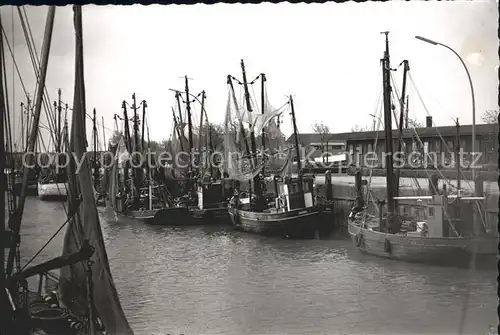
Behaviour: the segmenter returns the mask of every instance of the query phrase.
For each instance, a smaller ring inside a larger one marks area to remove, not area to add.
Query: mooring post
[[[480,197],[484,196],[484,175],[478,174],[476,177],[475,181],[474,179],[475,189],[475,196]]]
[[[473,223],[473,231],[476,236],[484,232],[483,230],[484,228],[482,222],[483,219],[481,213],[477,208],[477,200],[472,200],[473,209],[472,207]],[[474,193],[476,197],[484,197],[484,175],[478,174],[477,173],[474,183],[475,190]]]
[[[356,207],[364,207],[364,198],[362,184],[363,186],[362,179],[362,175],[361,171],[357,171],[355,175],[355,180],[356,200]]]
[[[330,201],[333,200],[333,192],[332,183],[331,172],[329,169],[325,174],[325,179],[326,195],[326,199]]]

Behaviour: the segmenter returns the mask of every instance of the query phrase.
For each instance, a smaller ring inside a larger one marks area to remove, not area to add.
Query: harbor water
[[[352,245],[350,240],[340,237],[318,240],[288,240],[262,237],[233,231],[227,227],[196,227],[184,228],[149,226],[133,221],[118,222],[110,210],[100,208],[103,230],[112,272],[125,312],[136,335],[167,334],[236,334],[459,334],[460,322],[464,325],[463,334],[488,334],[489,325],[498,325],[497,311],[496,271],[476,271],[406,263],[382,259],[361,254]],[[24,263],[40,249],[65,220],[63,204],[58,202],[45,202],[28,197],[23,221],[21,257]],[[61,232],[33,263],[38,263],[59,255],[62,249],[63,232]]]

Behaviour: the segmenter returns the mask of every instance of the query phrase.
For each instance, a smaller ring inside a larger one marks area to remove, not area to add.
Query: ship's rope
[[[394,87],[394,91],[391,92],[392,95],[395,96],[394,100],[398,102],[396,109],[401,113],[402,113],[400,106],[400,102],[403,97],[400,97],[399,90],[392,72],[391,73],[391,77]],[[411,177],[411,180],[414,185],[420,190],[421,188],[420,183],[419,183],[417,178],[415,177]],[[399,140],[402,145],[404,149],[406,144],[403,139],[403,138],[399,137]],[[394,117],[396,118],[396,124],[399,130],[399,126],[398,123],[399,118],[398,118],[395,113]],[[403,63],[402,63],[397,67],[399,68]]]
[[[421,95],[410,73],[408,73],[409,80],[417,95],[419,99],[422,104],[422,106],[426,112],[426,113],[429,117],[431,115],[424,101],[423,100]],[[436,126],[436,131],[440,139],[444,145],[448,153],[452,153],[452,151],[444,139],[438,128]],[[462,176],[464,179],[464,181],[471,190],[471,185],[467,179],[466,180],[462,170]]]
[[[377,152],[378,138],[379,133],[378,131],[380,127],[381,123],[381,119],[380,119],[382,112],[382,98],[383,88],[381,85],[379,92],[377,100],[376,100],[374,109],[377,113],[375,115],[377,119],[376,136],[374,143],[374,151]],[[370,167],[369,177],[366,189],[366,194],[367,202],[371,201],[378,214],[379,210],[371,191],[371,186],[373,175],[373,168]],[[362,219],[363,225],[366,223],[366,219],[368,214],[364,210]],[[378,78],[381,74],[381,69],[379,69],[379,73]]]
[[[26,89],[26,87],[23,80],[21,75],[19,69],[15,56],[14,52],[14,48],[10,45],[8,38],[5,31],[3,27],[2,28],[2,33],[12,58],[14,67],[16,71],[22,87],[25,95],[29,99],[29,95]],[[38,69],[34,66],[36,76],[38,79]],[[48,101],[44,100],[44,105],[46,111],[47,109],[47,102]],[[43,125],[42,121],[41,123],[40,121],[40,125]],[[43,143],[43,139],[42,137],[42,141]],[[50,124],[50,119],[49,122]]]
[[[30,23],[25,7],[22,7],[23,12],[26,20],[26,25],[29,38],[34,54],[34,58],[37,62],[36,63],[36,68],[39,69],[40,67],[40,61],[31,29]],[[52,108],[50,97],[47,89],[45,84],[44,91],[44,102],[47,119],[52,116],[52,122],[55,129],[56,119],[55,112]],[[37,77],[38,79],[38,74]]]
[[[430,116],[428,109],[425,104],[410,74],[409,73],[409,78],[428,116]],[[435,127],[436,131],[441,139],[442,143],[444,143],[447,150],[451,153],[451,150],[444,139],[437,127]],[[479,212],[485,211],[484,205],[478,201],[474,201],[475,206]],[[464,178],[465,176],[462,171],[463,180],[468,187],[471,191],[473,189],[471,184],[469,180]],[[443,175],[439,169],[437,169],[442,178],[452,187],[456,188],[449,180],[445,179]],[[480,215],[482,225],[486,229],[486,223],[482,215]],[[417,137],[418,135],[415,129],[414,131]],[[422,142],[419,137],[420,144]],[[456,164],[460,164],[460,162],[456,162]],[[475,186],[474,189],[475,191]]]

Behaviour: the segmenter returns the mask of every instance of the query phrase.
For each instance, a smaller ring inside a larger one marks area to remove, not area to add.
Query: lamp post
[[[378,123],[382,123],[382,120],[380,119],[381,118],[373,114],[369,114],[369,117],[370,115],[373,119],[373,131],[377,130],[376,129],[376,123],[375,119],[376,119],[380,122]]]
[[[475,128],[475,98],[473,85],[469,71],[464,61],[457,52],[450,47],[446,45],[426,38],[419,36],[415,36],[415,38],[424,42],[434,45],[438,45],[444,47],[454,53],[458,57],[462,64],[466,72],[469,81],[471,93],[472,103],[472,157],[474,160],[476,139]],[[475,182],[475,168],[476,167],[472,166],[472,178]]]

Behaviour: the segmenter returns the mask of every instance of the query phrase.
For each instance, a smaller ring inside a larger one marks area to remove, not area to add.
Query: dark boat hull
[[[168,208],[159,209],[152,218],[145,220],[145,223],[153,225],[176,226],[191,225],[193,220],[189,211],[187,207],[174,207]]]
[[[409,262],[451,266],[469,266],[475,250],[477,262],[482,258],[492,256],[487,250],[480,251],[481,247],[477,248],[481,242],[478,239],[461,237],[437,238],[388,234],[373,230],[362,228],[350,222],[349,221],[348,228],[350,237],[357,249],[364,253],[380,257]]]
[[[127,218],[132,220],[141,221],[147,224],[154,225],[175,226],[190,225],[192,220],[191,215],[188,209],[183,207],[175,207],[171,208],[167,208],[148,210],[135,210],[123,212],[115,211],[119,216]]]
[[[27,191],[27,196],[37,196],[38,194],[38,187],[37,183],[30,183],[32,184],[28,184]],[[18,182],[16,182],[14,186],[14,193],[16,196],[20,196],[23,185],[22,181]]]
[[[235,228],[242,231],[256,233],[261,235],[280,236],[292,238],[314,238],[317,234],[320,223],[320,213],[316,208],[312,207],[302,209],[298,209],[285,212],[271,213],[263,213],[240,210],[229,207],[228,213]]]
[[[133,220],[138,220],[146,222],[148,220],[149,220],[153,219],[155,215],[157,210],[142,210],[130,211],[122,212],[118,210],[114,209],[115,214],[119,217],[125,218]]]
[[[227,207],[216,207],[218,208],[198,209],[190,209],[193,220],[196,224],[209,224],[226,223],[230,223],[230,218]]]

